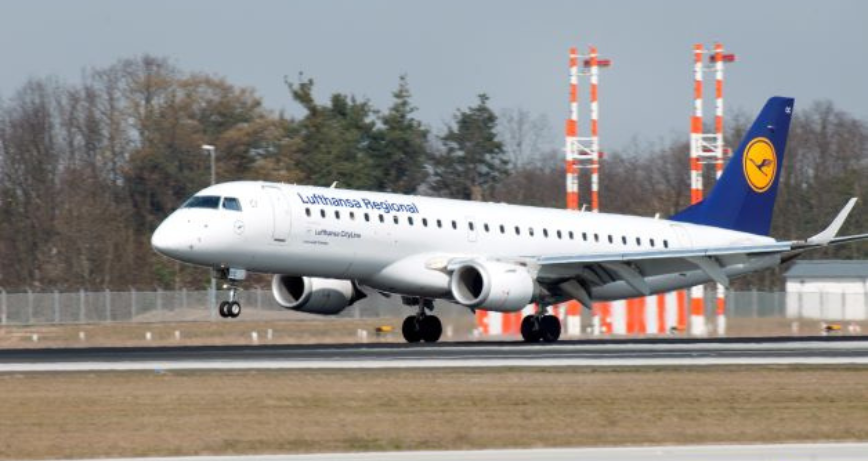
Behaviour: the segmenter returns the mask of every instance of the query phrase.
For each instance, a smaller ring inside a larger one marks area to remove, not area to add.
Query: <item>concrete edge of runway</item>
[[[538,343],[525,343],[519,340],[511,341],[465,341],[409,344],[401,342],[391,343],[376,343],[372,342],[356,343],[288,344],[204,345],[150,346],[111,346],[55,348],[24,348],[0,349],[0,361],[7,353],[19,356],[33,355],[38,356],[60,350],[86,354],[120,354],[139,351],[184,352],[193,350],[210,352],[281,349],[279,350],[296,349],[300,350],[311,349],[325,350],[368,349],[456,348],[480,349],[505,347],[526,347],[553,348],[574,346],[591,347],[599,346],[610,347],[686,345],[715,347],[721,345],[729,347],[774,347],[783,343],[801,344],[808,348],[810,344],[822,344],[827,347],[852,347],[854,343],[868,343],[868,334],[857,336],[794,336],[699,338],[675,338],[665,337],[562,340],[552,344]]]
[[[419,460],[426,461],[558,461],[567,460],[590,461],[629,461],[655,459],[669,461],[689,461],[715,460],[738,461],[764,461],[770,459],[793,461],[851,461],[864,460],[868,449],[868,443],[858,442],[838,443],[795,443],[773,444],[660,446],[598,447],[566,448],[502,449],[447,451],[413,451],[254,455],[225,455],[135,458],[104,458],[76,461],[227,461],[232,460],[255,461],[371,461],[375,460],[392,461]]]

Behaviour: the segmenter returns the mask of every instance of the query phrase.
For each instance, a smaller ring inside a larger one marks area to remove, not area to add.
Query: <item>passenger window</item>
[[[437,219],[436,222],[436,224],[438,228],[442,228],[442,221],[439,219]]]
[[[514,230],[515,230],[516,235],[520,235],[520,228],[519,226],[515,226]]]
[[[384,216],[383,214],[379,214],[379,221],[380,223],[384,223],[385,219],[384,221]]]
[[[454,220],[451,221],[452,227],[455,230],[457,230],[457,222]]]
[[[425,227],[427,227],[428,223],[427,218],[422,218],[422,225]]]
[[[311,212],[310,208],[305,208],[305,213],[307,217],[310,217],[311,216]]]
[[[409,215],[407,219],[409,224],[410,225],[412,226],[414,223],[413,218],[410,216]]]
[[[530,236],[533,237],[534,235],[534,231],[533,227],[529,227],[528,231]]]
[[[334,214],[336,219],[340,220],[340,214],[338,210],[335,210]]]
[[[484,223],[483,227],[485,232],[488,233],[490,230],[489,225],[486,223]]]
[[[655,247],[655,240],[650,238],[649,243],[652,248]]]
[[[627,245],[627,238],[626,236],[622,236],[622,243],[623,245]]]
[[[326,211],[323,209],[321,209],[320,212],[321,218],[326,218]]]
[[[396,215],[393,216],[393,221],[395,225],[399,224],[399,217]]]
[[[505,233],[505,229],[504,225],[501,224],[499,227],[501,234],[504,234]]]
[[[582,232],[582,239],[583,241],[587,241],[588,240],[587,238],[587,234],[586,232]]]
[[[370,217],[368,213],[364,213],[364,218],[366,222],[369,222],[370,221]]]
[[[558,239],[561,239],[562,238],[562,234],[560,230],[557,230],[556,233]]]
[[[570,240],[574,240],[574,236],[573,231],[569,231],[568,234]]]
[[[636,237],[636,244],[637,246],[641,246],[641,239],[640,237]]]
[[[594,241],[597,243],[599,243],[599,234],[595,233],[593,234],[594,236]]]
[[[549,234],[548,235],[548,230],[544,228],[543,231],[543,236],[546,238],[548,238]]]
[[[668,242],[669,241],[665,239],[664,238],[663,243],[664,248],[669,248]]]
[[[468,228],[471,232],[472,231],[474,230],[474,226],[473,222],[468,222]]]
[[[351,211],[349,214],[349,216],[351,220],[355,220],[355,216],[354,212]]]
[[[611,244],[613,244],[614,240],[612,235],[610,233],[608,236],[608,242]]]

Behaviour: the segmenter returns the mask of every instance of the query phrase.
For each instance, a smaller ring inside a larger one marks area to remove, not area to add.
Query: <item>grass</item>
[[[512,369],[320,370],[140,373],[45,373],[0,375],[0,457],[10,459],[389,450],[494,448],[642,444],[787,442],[868,440],[868,367],[697,367],[693,368],[602,368]]]

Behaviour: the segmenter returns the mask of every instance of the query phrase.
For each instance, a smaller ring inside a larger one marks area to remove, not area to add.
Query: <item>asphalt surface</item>
[[[868,455],[868,443],[846,443],[838,444],[731,445],[631,447],[621,448],[568,448],[512,450],[443,451],[380,452],[295,455],[234,456],[215,456],[103,459],[98,461],[227,461],[232,460],[255,461],[323,461],[327,460],[344,461],[407,461],[411,460],[428,461],[561,461],[565,460],[588,461],[644,461],[648,460],[673,461],[760,461],[775,460],[798,461],[864,461]]]
[[[868,337],[814,337],[810,338],[767,338],[691,340],[676,339],[578,341],[565,341],[554,344],[526,344],[518,342],[487,342],[420,344],[278,345],[39,349],[0,350],[0,372],[177,369],[258,369],[455,367],[529,366],[638,366],[649,365],[666,366],[764,364],[868,364]]]

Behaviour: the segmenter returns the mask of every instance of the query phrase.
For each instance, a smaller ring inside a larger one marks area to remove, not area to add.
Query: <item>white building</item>
[[[804,318],[828,320],[868,320],[868,260],[855,261],[835,260],[806,260],[796,262],[784,275],[786,282],[786,310],[788,318]]]

